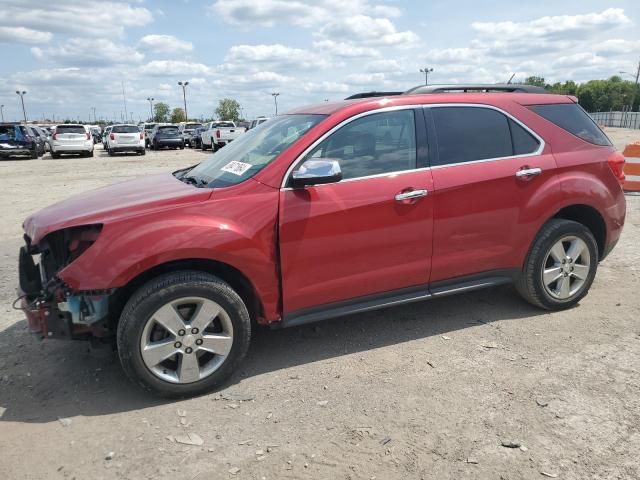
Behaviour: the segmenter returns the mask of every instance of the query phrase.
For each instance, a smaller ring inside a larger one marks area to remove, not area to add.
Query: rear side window
[[[536,105],[529,107],[535,112],[541,116],[574,135],[592,144],[604,146],[610,146],[611,142],[587,113],[577,104],[572,103],[570,104],[558,104]]]
[[[0,141],[15,140],[16,136],[15,127],[13,126],[0,126]]]
[[[56,133],[59,134],[66,134],[70,133],[75,134],[86,134],[85,130],[83,126],[75,126],[61,125],[57,127],[56,128]]]
[[[112,130],[112,133],[139,133],[139,131],[138,127],[134,126],[130,126],[124,125],[126,126],[114,126]]]
[[[433,161],[431,165],[445,165],[534,153],[540,147],[537,139],[516,122],[498,111],[492,109],[479,107],[436,107],[431,110],[434,118],[439,155],[437,160]]]

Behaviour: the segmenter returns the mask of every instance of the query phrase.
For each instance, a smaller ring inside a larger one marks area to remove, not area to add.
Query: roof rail
[[[370,92],[357,93],[346,98],[344,100],[359,99],[365,98],[380,97],[395,96],[403,94],[403,92],[391,92],[374,91]]]
[[[450,84],[448,85],[424,85],[415,87],[403,93],[403,95],[429,94],[436,93],[451,93],[484,92],[507,92],[530,93],[550,93],[541,87],[531,85],[519,84]]]

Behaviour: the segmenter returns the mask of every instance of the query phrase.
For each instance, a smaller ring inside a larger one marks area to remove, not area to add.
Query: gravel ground
[[[206,157],[199,151],[149,152],[146,157],[124,156],[110,159],[100,150],[93,159],[83,159],[4,161],[0,166],[0,313],[0,479],[267,479],[320,478],[343,479],[635,479],[640,477],[640,328],[639,273],[640,197],[628,196],[628,217],[621,243],[600,267],[593,289],[576,309],[551,314],[526,305],[509,286],[343,318],[295,329],[257,332],[247,359],[226,390],[186,401],[160,401],[143,393],[125,379],[115,354],[107,350],[89,351],[87,344],[37,340],[28,334],[21,312],[10,309],[17,278],[17,251],[21,243],[21,221],[32,211],[73,194],[127,178],[193,164]],[[640,131],[607,130],[618,146],[640,138]]]

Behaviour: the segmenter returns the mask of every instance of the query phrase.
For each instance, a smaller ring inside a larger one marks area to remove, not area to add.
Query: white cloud
[[[520,38],[553,38],[570,36],[574,37],[587,35],[594,32],[609,28],[613,28],[625,25],[631,22],[622,9],[618,8],[610,8],[600,12],[577,15],[546,16],[527,22],[472,22],[472,28],[483,36],[505,39]]]
[[[3,0],[0,12],[0,26],[14,27],[18,26],[42,32],[76,35],[86,37],[102,37],[121,36],[124,32],[125,27],[139,27],[149,24],[153,19],[152,13],[148,9],[122,2],[112,1],[88,0],[80,2],[73,0],[57,0],[49,2],[44,2],[36,0]]]
[[[8,27],[4,26],[0,28],[0,42],[28,44],[35,44],[46,43],[50,41],[53,35],[49,32],[44,32],[23,27]]]
[[[191,62],[176,60],[154,60],[140,67],[139,72],[145,75],[154,76],[161,76],[168,75],[172,76],[185,75],[206,75],[212,73],[212,69],[209,67],[201,63]]]
[[[187,41],[181,40],[171,35],[167,35],[149,34],[151,35],[146,35],[140,39],[139,44],[140,48],[160,53],[185,53],[193,51],[193,44]]]
[[[336,41],[328,39],[314,41],[313,44],[314,48],[327,53],[335,57],[347,58],[370,57],[377,57],[381,55],[380,49],[356,45],[352,43]]]
[[[281,44],[273,44],[267,45],[262,44],[258,45],[237,45],[230,48],[227,53],[225,59],[227,63],[227,67],[235,70],[246,69],[264,68],[264,64],[268,64],[271,69],[278,70],[289,69],[293,68],[298,69],[308,69],[325,68],[330,66],[329,62],[324,58],[313,52],[303,49],[288,47]]]
[[[393,23],[388,18],[374,18],[364,15],[357,15],[340,19],[331,22],[322,27],[316,35],[321,38],[330,39],[337,38],[346,39],[358,44],[373,46],[395,46],[406,47],[411,46],[418,41],[418,36],[411,31],[407,31],[401,32],[397,31]]]
[[[35,58],[40,60],[44,60],[62,65],[75,66],[102,66],[132,64],[137,64],[143,61],[144,55],[132,48],[125,45],[116,44],[109,40],[102,40],[74,38],[67,41],[61,42],[58,46],[46,48],[32,47],[31,51]]]

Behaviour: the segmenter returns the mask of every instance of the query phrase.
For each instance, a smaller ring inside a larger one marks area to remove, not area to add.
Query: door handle
[[[516,177],[522,179],[528,179],[536,176],[541,174],[542,173],[542,169],[537,167],[535,168],[525,168],[517,171],[515,174]]]
[[[425,189],[418,190],[413,190],[400,193],[395,195],[395,200],[399,202],[409,200],[426,196],[429,192]]]

